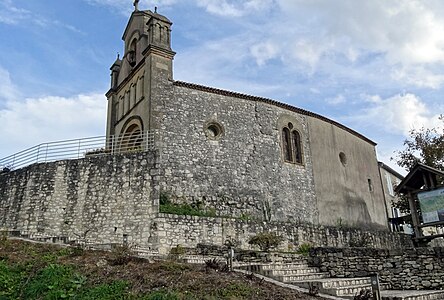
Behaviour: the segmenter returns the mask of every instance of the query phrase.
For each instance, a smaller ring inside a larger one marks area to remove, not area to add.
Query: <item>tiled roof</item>
[[[175,81],[172,83],[176,86],[183,87],[215,94],[238,98],[270,104],[279,107],[304,115],[319,119],[326,122],[336,126],[375,146],[377,144],[366,137],[355,131],[335,121],[315,113],[280,102],[271,99],[234,92],[201,85],[179,81]]]

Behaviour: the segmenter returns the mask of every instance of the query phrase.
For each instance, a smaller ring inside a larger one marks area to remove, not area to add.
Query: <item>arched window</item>
[[[137,40],[135,39],[133,39],[128,50],[127,55],[126,57],[131,67],[134,67],[136,64],[137,43]]]
[[[298,163],[302,163],[301,147],[301,143],[299,131],[293,130],[292,133],[292,148],[294,160],[294,162]]]
[[[286,162],[302,164],[302,159],[301,140],[300,133],[295,129],[293,129],[293,125],[290,121],[287,126],[282,129],[282,144],[284,161]]]
[[[129,126],[125,132],[121,137],[120,150],[122,152],[132,151],[136,151],[141,150],[142,143],[143,139],[142,133],[139,126],[136,124],[132,124],[134,125]]]
[[[288,128],[283,128],[282,133],[282,139],[284,156],[284,160],[290,162],[292,161],[291,141],[290,136],[290,132]]]

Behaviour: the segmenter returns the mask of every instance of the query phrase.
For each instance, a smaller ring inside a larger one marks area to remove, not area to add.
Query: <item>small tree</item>
[[[270,249],[278,247],[279,245],[283,240],[284,239],[280,236],[279,236],[272,232],[263,232],[257,234],[249,239],[249,244],[258,246],[262,251],[269,251]]]
[[[394,159],[399,166],[409,171],[419,162],[428,166],[444,171],[444,115],[440,115],[439,119],[442,123],[442,128],[427,128],[423,127],[420,129],[414,129],[409,132],[409,137],[404,142],[405,149],[400,151],[395,151],[396,157]],[[392,203],[393,206],[398,208],[403,212],[410,212],[410,209],[407,197],[401,195],[397,195],[400,196],[400,201]]]
[[[442,123],[442,128],[428,128],[414,129],[409,132],[409,138],[404,141],[405,150],[397,151],[395,160],[398,165],[409,171],[419,162],[431,167],[441,170],[444,170],[444,115],[440,115],[439,119]]]

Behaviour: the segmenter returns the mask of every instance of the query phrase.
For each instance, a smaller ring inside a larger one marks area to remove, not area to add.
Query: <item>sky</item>
[[[378,159],[405,174],[390,158],[394,156],[394,151],[403,149],[403,143],[411,129],[425,127],[430,129],[439,125],[438,118],[444,111],[444,0],[166,0],[140,0],[139,9],[157,10],[173,22],[172,47],[176,54],[174,61],[174,79],[273,99],[320,114],[344,124],[376,142]],[[106,94],[110,84],[110,67],[118,54],[123,52],[122,35],[133,8],[131,0],[0,0],[0,154],[0,158],[41,143],[60,140],[104,135],[106,123]]]

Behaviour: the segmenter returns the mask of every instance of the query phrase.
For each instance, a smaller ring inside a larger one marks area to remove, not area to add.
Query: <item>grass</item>
[[[13,299],[47,300],[64,299],[88,300],[99,299],[110,300],[119,299],[166,300],[255,299],[259,300],[270,299],[299,299],[310,300],[319,299],[292,290],[288,290],[259,280],[254,277],[236,273],[227,273],[214,270],[209,270],[202,266],[191,265],[169,260],[154,262],[127,256],[127,251],[104,252],[100,251],[79,251],[75,248],[65,248],[53,245],[32,243],[15,240],[0,240],[0,300]],[[116,257],[126,257],[117,264]]]

